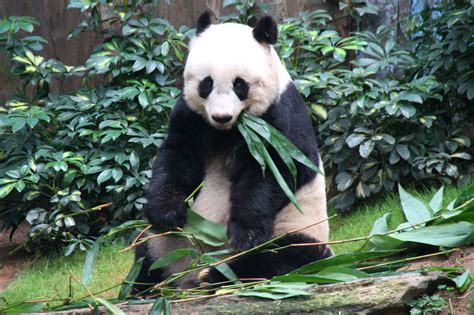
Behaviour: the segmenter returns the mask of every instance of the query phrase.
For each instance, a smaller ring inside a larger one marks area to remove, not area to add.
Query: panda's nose
[[[231,121],[233,117],[232,115],[212,115],[212,119],[217,122],[222,124]]]

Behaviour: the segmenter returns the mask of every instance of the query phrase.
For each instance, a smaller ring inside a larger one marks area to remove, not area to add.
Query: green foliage
[[[411,315],[437,314],[437,313],[442,311],[447,308],[447,304],[446,300],[442,297],[438,295],[429,296],[425,294],[421,297],[413,300],[407,303],[411,307],[410,312]]]
[[[25,218],[32,225],[30,241],[42,239],[60,244],[68,243],[66,255],[78,248],[85,251],[91,244],[90,237],[106,232],[108,227],[137,216],[144,203],[143,190],[150,177],[150,162],[166,133],[168,115],[181,91],[175,87],[177,77],[181,77],[187,28],[179,32],[165,20],[147,16],[139,7],[151,1],[134,1],[137,7],[130,5],[116,6],[113,1],[71,1],[70,7],[91,10],[92,14],[71,35],[76,35],[87,27],[103,31],[105,39],[82,67],[68,67],[55,60],[47,60],[31,51],[38,50],[45,41],[38,37],[19,37],[18,30],[31,32],[37,22],[27,17],[10,17],[0,22],[0,42],[7,53],[10,70],[20,81],[21,87],[0,113],[0,207],[5,210],[0,215],[5,227],[15,226]],[[104,81],[99,88],[84,88],[70,94],[56,95],[49,92],[49,84],[75,74]],[[108,208],[102,205],[114,202]],[[99,5],[104,9],[100,14]]]
[[[467,105],[467,100],[460,102],[460,90],[449,91],[456,96],[447,96],[445,77],[435,75],[434,66],[421,63],[426,60],[424,46],[416,45],[404,49],[394,41],[390,27],[380,26],[375,33],[361,31],[343,39],[328,23],[331,18],[325,13],[317,11],[286,20],[280,27],[280,39],[278,47],[280,54],[309,104],[321,141],[321,149],[327,175],[333,175],[332,201],[339,209],[349,209],[358,200],[392,190],[398,181],[435,180],[447,183],[456,180],[470,181],[473,168],[470,150],[472,136],[469,132],[469,114],[467,110],[456,110]],[[460,14],[458,5],[455,12],[450,6],[443,8],[444,12],[456,13],[456,21],[463,26],[464,36],[472,40],[466,24],[471,23],[470,14]],[[444,36],[442,46],[457,45],[450,36]],[[349,63],[345,62],[351,50],[355,51],[357,57]],[[410,34],[417,40],[417,30],[412,29]],[[437,28],[427,20],[423,26]],[[458,98],[457,105],[453,108],[452,97]],[[463,61],[453,58],[453,65]],[[435,36],[430,39],[434,42],[439,38]]]

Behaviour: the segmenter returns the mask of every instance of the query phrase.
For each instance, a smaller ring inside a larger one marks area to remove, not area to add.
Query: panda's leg
[[[155,260],[150,256],[150,250],[148,246],[148,242],[139,245],[135,250],[135,262],[141,258],[144,258],[142,266],[133,286],[131,293],[134,295],[146,295],[148,290],[153,286],[158,283],[164,280],[164,273],[162,269],[156,269],[149,271],[149,269]]]
[[[289,247],[276,251],[266,251],[255,254],[241,257],[229,262],[228,265],[240,279],[253,278],[264,278],[269,279],[277,275],[283,275],[309,263],[333,256],[330,246],[324,245],[316,246]],[[276,247],[283,247],[291,244],[310,243],[316,243],[319,241],[302,234],[293,234],[275,242]],[[201,282],[214,283],[222,282],[227,280],[220,272],[215,269],[205,269],[200,273],[199,278]]]

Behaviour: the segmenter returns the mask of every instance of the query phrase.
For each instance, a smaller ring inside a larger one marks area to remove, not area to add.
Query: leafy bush
[[[30,237],[70,243],[65,253],[71,253],[78,246],[85,250],[91,236],[98,235],[108,226],[137,216],[144,203],[143,189],[150,177],[150,162],[166,132],[168,114],[180,92],[176,87],[176,78],[182,71],[186,34],[176,31],[166,20],[144,16],[136,7],[116,6],[111,1],[105,5],[107,21],[111,26],[107,28],[104,43],[99,45],[83,67],[68,67],[55,60],[46,60],[32,51],[41,49],[44,39],[34,36],[19,38],[18,31],[32,31],[36,21],[27,17],[12,17],[1,21],[2,43],[7,52],[12,73],[20,79],[22,88],[7,104],[0,116],[0,146],[2,153],[0,160],[0,207],[5,210],[0,214],[5,226],[16,226],[25,218],[32,226]],[[63,79],[72,74],[92,76],[101,75],[104,83],[101,87],[82,89],[71,94],[57,95],[50,93],[48,88],[53,78]],[[96,6],[100,1],[88,3],[72,1],[70,6],[91,9],[94,14],[70,34],[77,35],[85,25],[96,27],[104,23]],[[147,1],[136,1],[138,6]]]
[[[286,21],[281,27],[280,52],[303,94],[309,102],[318,130],[326,173],[334,178],[333,201],[339,209],[348,209],[358,200],[386,191],[391,191],[398,181],[429,180],[439,180],[447,183],[457,179],[470,180],[469,176],[462,176],[473,171],[472,164],[469,171],[466,160],[472,160],[468,151],[472,136],[467,133],[469,112],[457,109],[467,106],[467,101],[458,100],[455,106],[451,104],[453,91],[447,91],[443,75],[434,77],[434,71],[428,71],[430,65],[424,64],[423,45],[419,44],[407,49],[400,48],[390,36],[392,30],[386,26],[379,27],[375,34],[370,32],[356,33],[351,37],[341,38],[336,31],[326,25],[329,18],[324,12],[314,12]],[[473,25],[469,14],[455,14],[466,38],[470,36],[466,23]],[[349,50],[357,50],[359,56],[348,65],[346,56]],[[457,45],[451,37],[443,37],[444,46]],[[459,58],[451,60],[448,70],[466,57],[462,54]],[[449,5],[442,10],[449,16],[459,11],[448,13],[452,9]],[[415,39],[419,31],[413,30]],[[427,20],[424,27],[430,26]],[[470,86],[474,89],[474,80]]]

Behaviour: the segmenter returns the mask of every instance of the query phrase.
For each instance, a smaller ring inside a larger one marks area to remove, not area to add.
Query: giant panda
[[[184,71],[184,92],[173,109],[169,121],[169,133],[159,148],[152,169],[152,176],[147,192],[147,202],[144,212],[149,221],[157,227],[171,229],[184,226],[186,222],[186,209],[185,198],[204,180],[204,186],[195,199],[192,209],[204,217],[227,227],[229,246],[238,251],[245,250],[280,235],[320,221],[324,222],[291,234],[277,242],[279,246],[298,243],[328,242],[329,227],[327,221],[325,183],[324,176],[311,170],[302,164],[297,164],[297,176],[295,194],[303,210],[303,215],[291,203],[270,172],[263,174],[259,164],[252,157],[236,127],[237,118],[243,111],[259,116],[280,131],[298,147],[322,170],[322,166],[308,109],[272,45],[277,41],[277,23],[269,16],[262,17],[254,28],[237,23],[211,24],[211,13],[206,11],[198,18],[196,36],[191,40]],[[328,245],[292,247],[276,252],[265,252],[244,256],[227,264],[239,278],[268,278],[287,273],[303,265],[333,255]],[[182,270],[191,261],[183,259],[162,269],[148,271],[155,260],[173,249],[191,246],[185,238],[159,237],[145,242],[136,249],[136,259],[144,257],[141,271],[136,280],[135,292],[144,290],[147,286],[155,284]],[[226,280],[216,269],[207,269],[199,274],[193,273],[177,281],[175,285],[185,288],[194,286],[200,282],[215,283]],[[269,149],[270,153],[287,183],[294,183],[290,173],[277,154]]]

